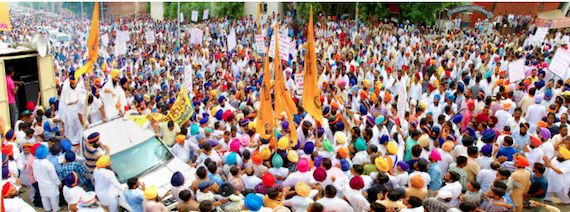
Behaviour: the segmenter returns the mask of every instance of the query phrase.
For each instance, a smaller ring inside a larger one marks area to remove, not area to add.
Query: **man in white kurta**
[[[455,173],[458,176],[452,176],[451,172],[449,172],[444,176],[444,180],[448,183],[440,189],[440,193],[442,191],[448,191],[452,193],[452,200],[448,203],[457,208],[458,208],[461,202],[460,201],[458,197],[462,192],[462,187],[459,181],[459,174]]]
[[[62,120],[64,124],[65,130],[65,135],[70,138],[73,144],[77,144],[78,142],[77,137],[78,131],[81,126],[76,124],[77,118],[77,114],[73,110],[75,106],[80,100],[79,98],[81,93],[85,93],[83,89],[79,88],[79,87],[72,76],[70,79],[67,79],[62,87],[61,97],[59,110],[61,115]]]
[[[329,189],[328,186],[330,186],[334,188],[334,186],[330,185],[328,185],[325,189],[325,197],[321,198],[315,202],[319,203],[324,206],[324,211],[337,212],[354,212],[354,209],[349,203],[342,199],[337,197],[336,194],[337,194],[336,189]]]
[[[97,168],[93,172],[93,176],[95,183],[95,190],[97,197],[100,201],[102,205],[109,207],[109,212],[118,212],[118,207],[119,195],[124,189],[119,182],[116,177],[113,171],[110,170],[111,165],[110,160],[108,155],[104,155],[99,158],[97,162]]]
[[[107,82],[103,85],[102,92],[102,97],[105,114],[107,118],[111,118],[119,114],[119,110],[120,106],[119,102],[120,98],[119,96],[120,92],[118,91],[123,90],[119,84],[119,76],[120,72],[117,70],[113,70],[109,76]]]
[[[40,145],[36,151],[37,160],[32,164],[34,176],[37,180],[43,206],[46,211],[59,211],[59,185],[61,184],[54,166],[47,158],[48,151],[46,145]]]
[[[570,152],[564,147],[560,147],[558,157],[552,160],[545,157],[543,159],[547,168],[548,168],[545,174],[549,183],[548,182],[547,194],[544,200],[551,201],[555,192],[562,202],[560,203],[566,204],[570,203],[570,198],[568,197],[568,193],[570,186],[570,169]]]
[[[3,203],[4,205],[2,206],[6,212],[35,212],[36,210],[22,199],[16,196],[18,192],[14,185],[10,183],[5,183],[2,189],[3,190],[8,190],[7,194],[3,199]]]

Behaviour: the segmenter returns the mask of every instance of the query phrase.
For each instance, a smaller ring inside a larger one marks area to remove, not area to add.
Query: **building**
[[[272,15],[273,13],[277,14],[281,14],[283,18],[284,6],[282,2],[244,2],[244,14],[248,17],[251,15],[255,20],[257,17],[257,12],[258,8],[257,4],[261,5],[260,6],[260,13],[261,17],[267,18],[267,15]]]
[[[570,3],[566,2],[475,2],[472,4],[482,6],[493,12],[493,18],[500,14],[511,14],[509,13],[518,14],[529,14],[530,12],[531,17],[535,17],[537,13],[555,10],[562,9],[564,14],[568,16],[568,10],[570,6]],[[470,27],[473,27],[475,23],[479,18],[483,21],[486,17],[482,14],[476,12],[471,15],[470,22]],[[467,21],[468,19],[462,19]]]
[[[133,17],[136,15],[138,16],[150,13],[146,9],[147,2],[101,2],[101,16],[104,18],[109,18],[113,19],[121,17]]]

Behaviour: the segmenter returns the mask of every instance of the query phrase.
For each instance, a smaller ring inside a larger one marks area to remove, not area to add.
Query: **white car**
[[[158,187],[158,195],[162,197],[172,187],[170,181],[173,174],[177,171],[182,172],[185,177],[185,186],[189,187],[195,179],[195,175],[196,169],[183,162],[181,159],[177,158],[156,134],[150,129],[144,130],[129,118],[116,118],[104,123],[95,123],[83,132],[84,139],[81,145],[85,145],[88,137],[91,133],[98,132],[101,134],[99,139],[101,143],[110,147],[110,156],[112,165],[112,169],[116,172],[119,182],[127,189],[127,179],[138,176],[138,180],[148,186],[154,185]],[[172,195],[168,195],[162,199],[166,207],[170,210],[175,208],[177,203]],[[122,194],[119,201],[119,206],[129,211],[133,211]]]
[[[50,31],[50,40],[52,40],[54,46],[63,47],[68,47],[71,40],[71,38],[68,34],[64,33],[58,33],[60,32],[55,33],[51,33]],[[63,45],[62,43],[63,40]]]

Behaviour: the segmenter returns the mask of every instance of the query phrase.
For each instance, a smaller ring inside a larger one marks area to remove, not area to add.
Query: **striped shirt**
[[[98,149],[91,146],[85,146],[85,153],[84,151],[85,158],[85,162],[87,170],[92,173],[93,171],[96,167],[96,163],[100,156],[102,156],[101,152]]]
[[[520,90],[516,90],[518,91],[515,91],[513,95],[513,99],[516,104],[518,104],[525,95],[526,95],[524,91]]]
[[[485,211],[490,212],[499,212],[508,211],[508,208],[507,208],[503,206],[498,206],[491,203],[496,202],[502,202],[506,203],[507,201],[503,198],[500,200],[493,200],[489,201],[489,202],[484,209]]]

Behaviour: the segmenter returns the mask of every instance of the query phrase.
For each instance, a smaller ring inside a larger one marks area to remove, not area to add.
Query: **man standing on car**
[[[102,156],[97,160],[96,165],[97,168],[93,171],[93,175],[95,183],[95,190],[96,194],[102,205],[107,206],[110,212],[118,212],[119,195],[121,194],[124,189],[119,182],[111,168],[110,156],[107,154]]]
[[[102,145],[100,141],[99,140],[100,135],[98,132],[94,132],[88,136],[88,140],[86,145],[85,148],[84,154],[85,158],[85,162],[87,170],[92,173],[96,167],[96,164],[98,160],[102,155],[101,151],[99,150],[99,146],[100,147],[105,150],[106,155],[107,153],[108,155],[110,151],[110,147],[106,145]]]

